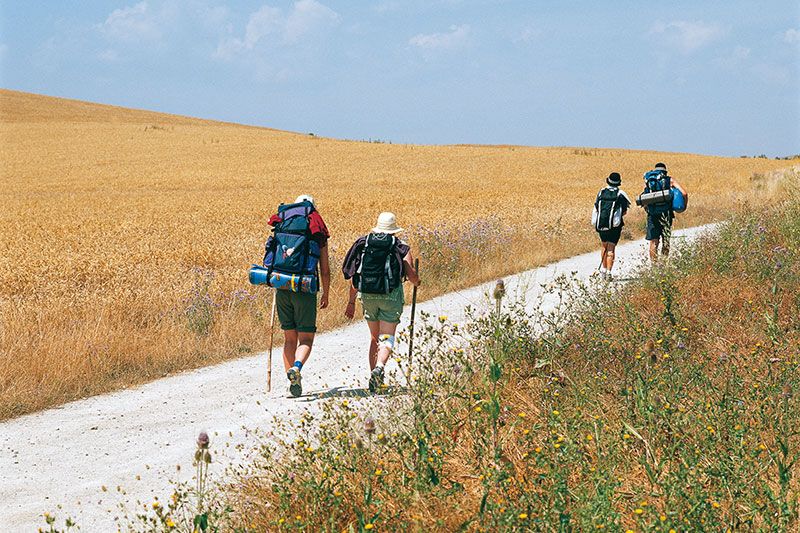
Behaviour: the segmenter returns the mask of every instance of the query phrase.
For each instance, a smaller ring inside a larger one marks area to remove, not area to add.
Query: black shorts
[[[619,241],[621,236],[622,227],[621,227],[608,230],[598,231],[602,243],[612,243],[616,245]]]
[[[659,239],[666,233],[665,240],[668,239],[672,227],[673,217],[672,213],[669,212],[661,214],[647,216],[646,231],[646,240],[650,241]]]

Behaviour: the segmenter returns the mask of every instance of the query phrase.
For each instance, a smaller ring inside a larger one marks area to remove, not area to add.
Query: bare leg
[[[307,332],[298,332],[298,346],[296,352],[296,360],[301,362],[304,365],[307,361],[310,355],[312,349],[315,336],[315,333]]]
[[[378,345],[378,338],[380,334],[380,322],[376,321],[369,321],[367,322],[370,332],[370,341],[368,355],[370,371],[374,369],[377,361]]]
[[[288,371],[293,365],[295,361],[295,356],[297,351],[298,337],[298,332],[295,330],[284,330],[284,340],[283,357],[285,369]]]
[[[615,249],[616,245],[612,243],[605,243],[607,251],[606,254],[606,270],[610,273],[613,267],[614,262],[615,258]]]
[[[652,262],[656,262],[658,258],[658,248],[660,239],[657,238],[650,241],[650,258]]]
[[[381,321],[379,324],[379,335],[390,335],[394,337],[398,323],[393,323]],[[380,346],[377,353],[377,362],[382,366],[386,364],[392,352],[392,349],[386,346]]]

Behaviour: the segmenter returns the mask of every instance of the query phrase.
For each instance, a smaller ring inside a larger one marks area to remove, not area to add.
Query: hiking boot
[[[372,370],[369,381],[369,391],[374,393],[379,391],[383,385],[384,377],[384,371],[383,367],[377,367]]]
[[[604,278],[606,282],[610,282],[613,281],[613,276],[611,272],[609,271],[607,271]]]
[[[287,377],[290,383],[289,390],[290,394],[294,397],[299,397],[302,393],[302,388],[301,381],[302,379],[300,371],[295,367],[291,367],[287,372]]]

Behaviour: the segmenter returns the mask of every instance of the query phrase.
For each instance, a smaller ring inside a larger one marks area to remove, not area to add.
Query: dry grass
[[[379,210],[395,210],[402,224],[453,225],[495,216],[513,238],[519,252],[499,265],[459,269],[454,280],[427,278],[423,297],[590,249],[596,238],[586,219],[595,193],[610,170],[620,171],[629,194],[638,189],[642,172],[661,159],[691,192],[691,208],[679,222],[684,226],[720,218],[756,188],[768,195],[769,173],[785,162],[606,149],[394,145],[343,141],[4,91],[1,95],[0,254],[0,419],[233,357],[265,347],[264,290],[247,295],[246,266],[260,259],[267,217],[277,204],[305,191],[314,194],[333,235],[331,247],[336,267],[353,238],[370,228]],[[191,296],[201,278],[214,275],[209,287],[211,321],[198,325],[184,310],[204,304],[203,295]],[[330,328],[342,323],[340,303],[346,285],[336,276],[332,309],[321,315],[321,327]],[[643,217],[636,211],[628,221],[634,234],[642,233]]]

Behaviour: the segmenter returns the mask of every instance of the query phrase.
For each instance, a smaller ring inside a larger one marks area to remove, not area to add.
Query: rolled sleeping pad
[[[264,267],[259,265],[253,264],[249,271],[249,282],[254,285],[267,285],[269,280],[269,273],[268,269]]]
[[[668,190],[663,190],[661,191],[656,191],[648,193],[643,193],[636,197],[636,204],[640,206],[646,206],[656,204],[668,203],[672,202],[672,191]]]
[[[681,213],[685,211],[687,207],[687,201],[686,197],[682,194],[680,190],[672,186],[672,210],[678,213]]]
[[[249,280],[251,284],[258,285],[267,285],[274,288],[284,290],[289,290],[295,292],[315,293],[319,291],[318,279],[316,275],[306,274],[301,275],[295,274],[285,274],[273,271],[270,275],[268,268],[258,265],[253,264],[249,271]]]

